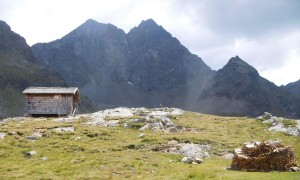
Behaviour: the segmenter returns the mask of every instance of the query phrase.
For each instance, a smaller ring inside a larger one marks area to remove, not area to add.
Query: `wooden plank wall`
[[[26,110],[28,114],[51,114],[64,115],[68,115],[72,113],[73,109],[73,99],[72,95],[26,95]]]

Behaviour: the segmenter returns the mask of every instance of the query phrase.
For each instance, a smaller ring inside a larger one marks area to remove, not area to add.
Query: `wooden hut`
[[[77,87],[71,87],[67,88],[63,87],[29,87],[22,92],[25,94],[25,98],[26,106],[25,105],[26,114],[30,116],[55,116],[74,115],[78,110],[78,105],[80,97],[79,90]]]

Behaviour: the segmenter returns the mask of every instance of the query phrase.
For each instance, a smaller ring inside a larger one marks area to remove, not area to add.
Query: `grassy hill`
[[[202,114],[191,112],[186,112],[182,115],[173,115],[167,116],[178,126],[183,126],[187,129],[176,133],[147,130],[142,132],[137,130],[141,124],[132,124],[132,128],[125,128],[122,123],[130,119],[138,119],[142,116],[136,114],[132,117],[109,117],[105,120],[119,120],[121,126],[113,127],[105,127],[98,125],[89,125],[85,123],[92,119],[87,116],[59,121],[49,118],[16,118],[10,121],[0,123],[0,132],[7,134],[0,142],[0,179],[9,179],[13,178],[24,179],[299,179],[300,172],[244,172],[227,170],[232,161],[223,159],[222,155],[232,152],[235,148],[239,147],[245,142],[254,140],[258,141],[279,139],[285,145],[294,145],[296,157],[300,160],[300,138],[277,132],[267,131],[268,125],[262,123],[258,120],[244,117],[225,117]],[[197,165],[188,164],[181,162],[183,155],[169,154],[158,150],[171,140],[176,140],[180,142],[206,144],[212,147],[210,153],[212,157],[204,159],[205,163]],[[38,129],[44,129],[42,137],[33,142],[25,138]],[[74,126],[75,132],[56,132],[52,128]],[[29,151],[36,151],[37,154],[29,158],[23,155]],[[138,136],[142,133],[146,135],[142,138]],[[47,157],[47,160],[39,160],[43,157]]]

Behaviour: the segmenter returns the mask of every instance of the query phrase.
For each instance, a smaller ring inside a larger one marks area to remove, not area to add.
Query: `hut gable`
[[[55,115],[59,116],[66,115],[74,115],[78,110],[78,105],[80,97],[79,93],[79,89],[76,87],[68,87],[70,88],[62,87],[29,87],[22,92],[25,94],[25,101],[26,105],[25,108],[26,112],[29,116],[48,115]]]

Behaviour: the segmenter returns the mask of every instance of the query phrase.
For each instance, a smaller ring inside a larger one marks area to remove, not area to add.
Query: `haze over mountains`
[[[273,83],[261,77],[255,69],[237,56],[230,59],[228,63],[221,69],[217,71],[213,71],[205,64],[201,58],[193,54],[161,26],[150,19],[142,22],[127,33],[111,24],[102,24],[90,19],[60,39],[47,43],[39,43],[32,46],[33,53],[37,58],[27,60],[48,72],[56,72],[57,77],[62,77],[66,82],[68,86],[79,86],[82,95],[86,96],[101,109],[121,106],[136,107],[143,106],[150,107],[165,106],[176,107],[188,110],[216,114],[257,116],[267,111],[275,115],[289,117],[300,117],[300,99],[294,89],[300,87],[299,83],[292,87],[278,87]],[[42,78],[44,82],[34,81],[36,85],[64,85],[54,83],[46,78]],[[17,85],[22,83],[21,89],[33,84],[26,83],[27,77],[19,82],[13,82]],[[26,66],[20,63],[15,63],[13,67]],[[14,77],[12,72],[1,76]],[[8,86],[0,83],[0,89]],[[1,45],[1,52],[5,50],[5,46]],[[0,43],[7,44],[2,38]],[[15,45],[11,44],[9,48],[13,49]],[[0,62],[7,58],[2,56]],[[13,57],[14,53],[8,56]]]

